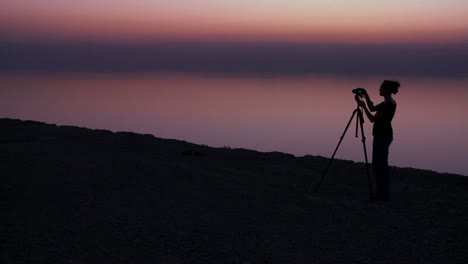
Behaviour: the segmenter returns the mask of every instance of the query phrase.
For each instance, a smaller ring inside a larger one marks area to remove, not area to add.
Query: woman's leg
[[[376,180],[377,190],[377,194],[378,198],[387,199],[389,198],[389,182],[388,165],[388,161],[389,147],[392,141],[392,138],[374,138],[373,145],[373,149],[372,164],[374,171]]]

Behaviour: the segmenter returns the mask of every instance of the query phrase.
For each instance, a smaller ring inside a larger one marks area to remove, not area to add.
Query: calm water
[[[384,77],[363,77],[355,78],[336,76],[286,77],[282,78],[234,77],[150,74],[117,76],[113,75],[65,75],[0,75],[0,117],[4,117],[43,121],[49,123],[152,134],[158,137],[179,139],[216,147],[248,148],[263,151],[278,151],[290,153],[300,156],[308,154],[330,157],[356,105],[351,90],[356,87],[366,87],[375,104],[383,100],[378,95],[378,88]],[[398,104],[396,116],[393,122],[395,138],[390,150],[390,163],[395,166],[420,168],[468,175],[468,98],[468,79],[450,79],[400,78],[401,86],[400,93],[394,96]],[[355,126],[353,122],[335,158],[365,161],[360,139],[354,138]],[[372,146],[371,123],[365,122],[365,131],[370,159]]]

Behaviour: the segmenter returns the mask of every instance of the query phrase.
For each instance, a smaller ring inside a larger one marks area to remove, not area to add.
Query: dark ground
[[[367,180],[363,163],[336,160],[318,193],[312,191],[329,159],[314,156],[298,157],[281,153],[264,153],[242,149],[214,148],[130,133],[113,133],[109,131],[50,125],[38,122],[0,119],[0,263],[298,263],[468,263],[468,177],[404,168],[391,168],[392,200],[388,202],[371,202],[368,198]]]

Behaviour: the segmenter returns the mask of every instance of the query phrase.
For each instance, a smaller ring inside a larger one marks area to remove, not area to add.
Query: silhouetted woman
[[[375,106],[366,91],[364,94],[365,102],[360,100],[359,104],[364,110],[369,120],[374,123],[373,128],[373,133],[374,138],[373,143],[372,165],[374,170],[377,188],[377,192],[374,199],[379,200],[389,200],[389,182],[388,161],[389,147],[393,140],[393,130],[391,122],[395,114],[397,104],[391,95],[398,93],[400,85],[398,81],[384,80],[379,88],[380,96],[383,96],[385,100],[381,103]],[[370,113],[372,112],[377,112],[374,114]]]

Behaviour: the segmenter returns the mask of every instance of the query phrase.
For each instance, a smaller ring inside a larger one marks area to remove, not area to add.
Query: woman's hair
[[[388,80],[384,80],[382,84],[382,86],[389,89],[392,94],[397,94],[400,86],[400,83],[398,81]]]

